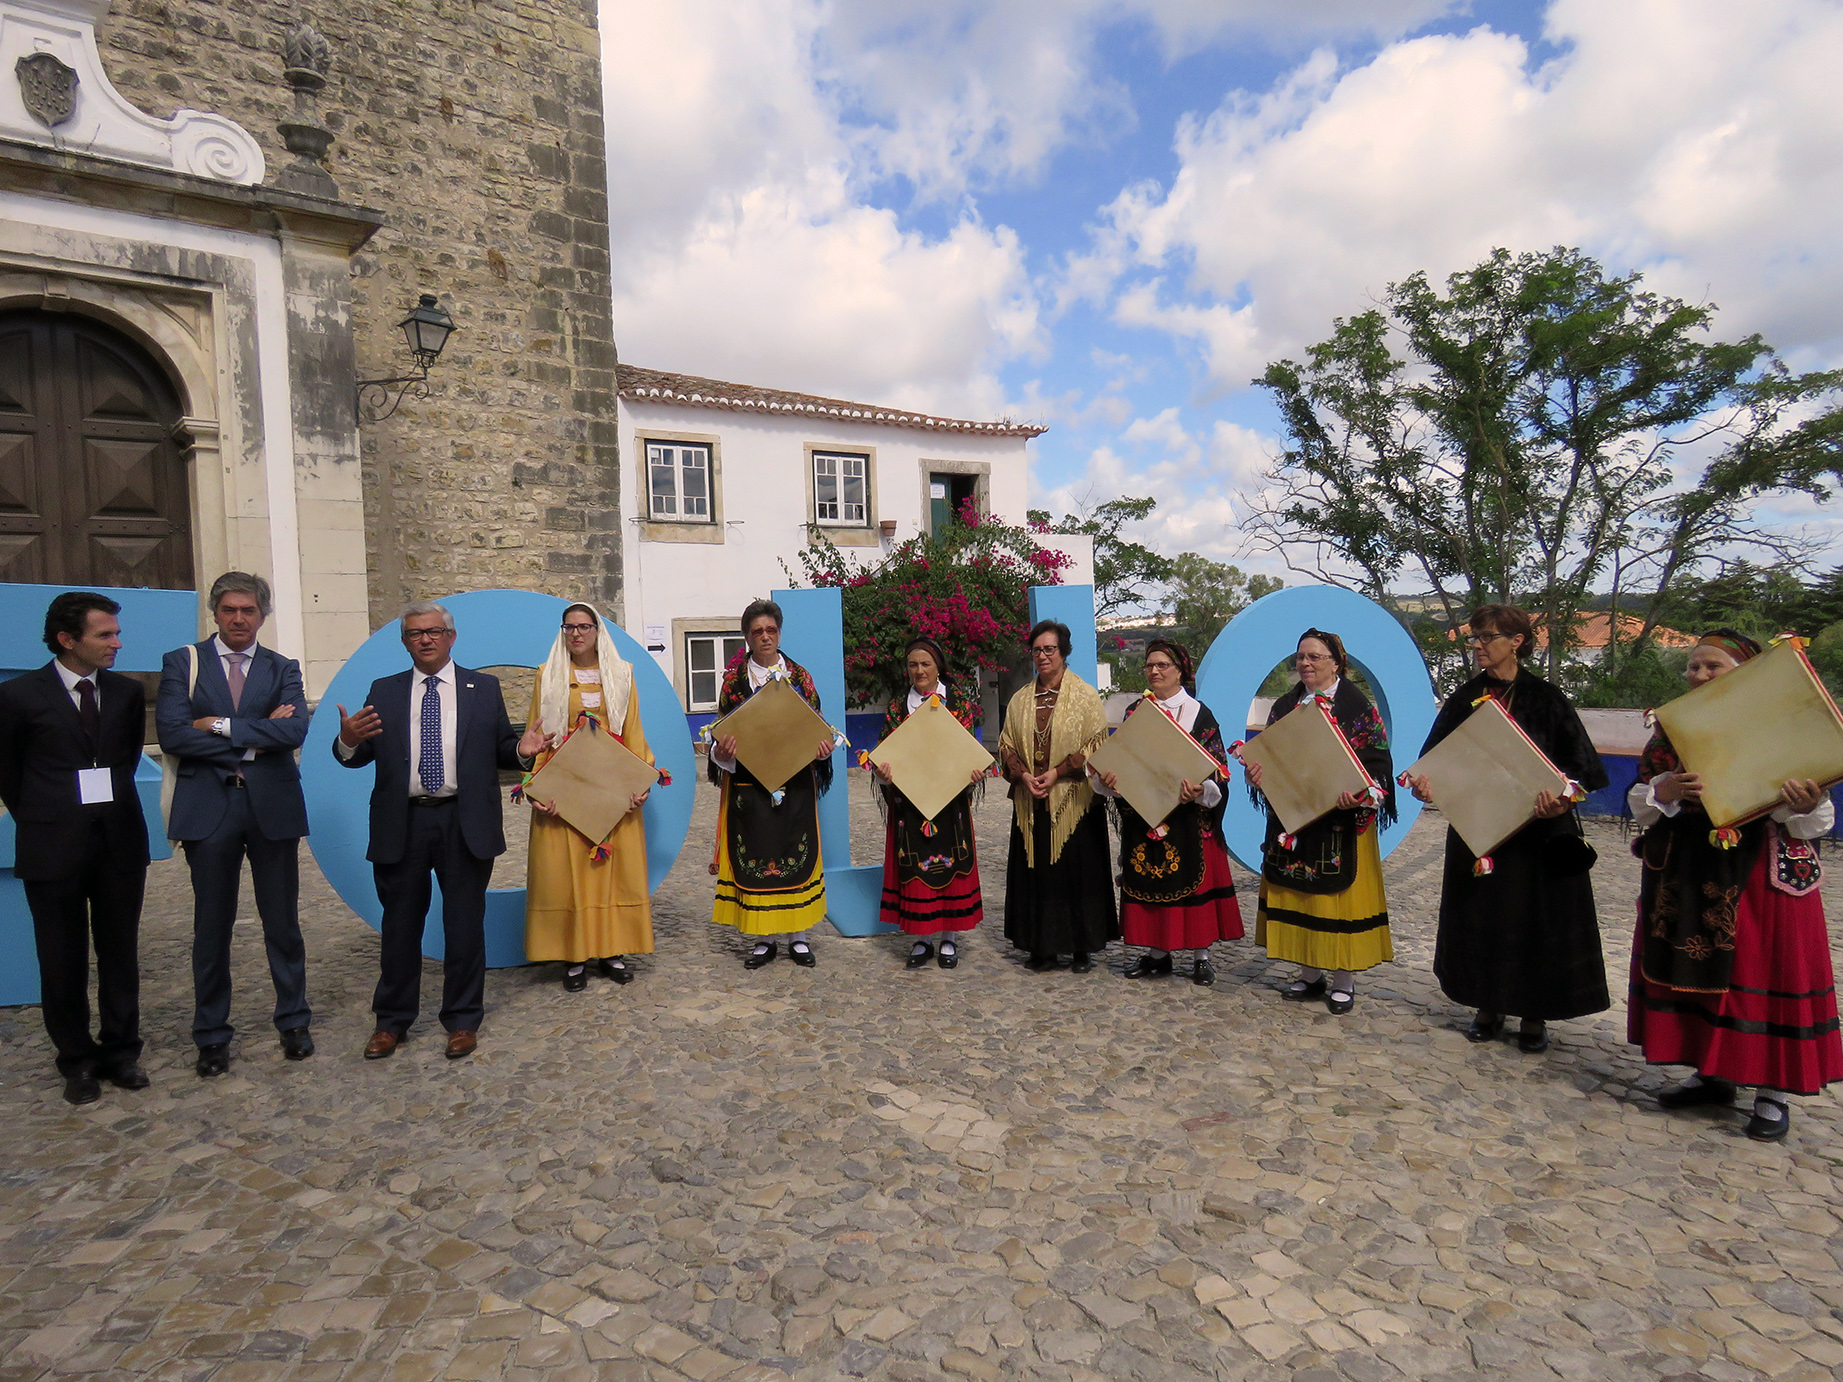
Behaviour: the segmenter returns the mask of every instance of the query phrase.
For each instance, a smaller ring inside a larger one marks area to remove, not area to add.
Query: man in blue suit
[[[230,1067],[231,945],[243,859],[247,854],[275,997],[274,1021],[286,1059],[299,1061],[313,1054],[304,949],[298,914],[298,850],[308,825],[296,754],[310,723],[299,664],[257,643],[257,633],[272,609],[270,587],[260,576],[231,571],[216,579],[208,596],[217,636],[165,654],[155,719],[161,749],[179,760],[167,831],[186,851],[195,897],[193,957],[195,1070],[200,1077],[222,1076]]]
[[[332,748],[339,762],[355,769],[375,762],[368,852],[382,909],[381,977],[374,996],[376,1028],[364,1052],[366,1059],[388,1058],[405,1039],[420,1010],[421,939],[432,895],[431,875],[441,883],[445,948],[441,1022],[448,1033],[445,1056],[455,1060],[473,1054],[484,1009],[485,895],[494,859],[505,850],[498,770],[528,767],[547,737],[535,724],[520,739],[510,725],[497,678],[453,664],[454,622],[444,606],[423,600],[406,606],[400,618],[400,633],[414,669],[375,681],[357,715],[338,707],[341,728]]]

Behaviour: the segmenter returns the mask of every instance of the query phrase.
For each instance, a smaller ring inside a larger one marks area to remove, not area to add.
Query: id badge
[[[78,787],[80,803],[84,805],[111,803],[113,799],[112,769],[106,768],[78,769]]]

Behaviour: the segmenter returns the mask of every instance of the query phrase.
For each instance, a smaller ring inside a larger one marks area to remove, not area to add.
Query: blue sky
[[[1672,294],[1720,304],[1722,334],[1760,330],[1800,368],[1842,363],[1843,126],[1833,88],[1843,64],[1843,10],[1829,0],[1550,0],[1054,0],[683,0],[668,6],[604,0],[618,337],[623,358],[639,364],[973,417],[1020,416],[1051,426],[1034,446],[1033,501],[1058,510],[1124,493],[1154,494],[1161,508],[1142,535],[1158,545],[1274,569],[1242,546],[1235,515],[1278,443],[1264,394],[1247,383],[1267,361],[1296,353],[1411,271],[1444,276],[1501,245],[1524,250],[1572,243]],[[1800,501],[1769,516],[1829,532],[1831,516]]]

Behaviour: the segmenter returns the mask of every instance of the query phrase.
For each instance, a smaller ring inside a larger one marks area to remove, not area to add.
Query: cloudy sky
[[[1718,304],[1724,337],[1759,330],[1797,367],[1843,364],[1843,122],[1835,89],[1843,72],[1843,5],[1816,0],[1054,0],[603,0],[617,326],[622,358],[637,364],[964,416],[1030,418],[1052,429],[1034,444],[1033,500],[1059,510],[1118,493],[1155,494],[1162,508],[1146,535],[1167,550],[1236,556],[1233,496],[1276,446],[1271,407],[1248,380],[1419,268],[1439,278],[1501,245],[1520,250],[1570,243],[1685,299]],[[1794,504],[1787,521],[1829,520]]]

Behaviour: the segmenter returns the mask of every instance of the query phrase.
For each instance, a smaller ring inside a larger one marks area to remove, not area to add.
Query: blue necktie
[[[420,731],[419,778],[424,789],[429,795],[439,794],[444,784],[441,710],[437,676],[426,677],[425,691],[420,710]]]

